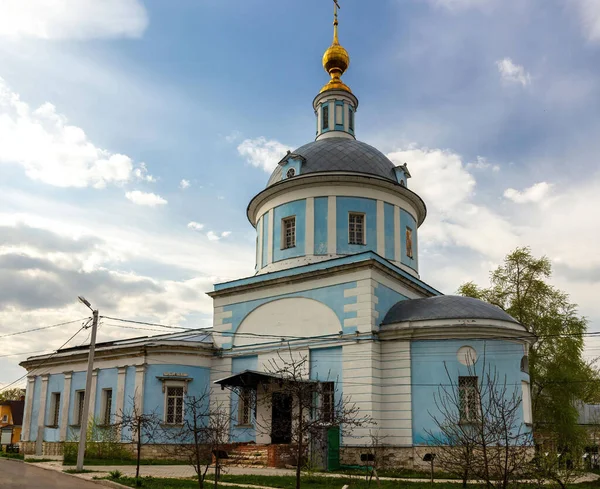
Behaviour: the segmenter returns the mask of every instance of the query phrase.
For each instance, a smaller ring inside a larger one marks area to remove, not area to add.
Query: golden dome
[[[335,10],[334,27],[334,36],[332,45],[324,52],[322,63],[325,70],[331,76],[331,80],[321,89],[321,92],[332,89],[340,89],[352,93],[350,88],[342,82],[341,77],[348,68],[350,64],[350,58],[346,49],[339,44],[338,35],[338,30],[337,9]]]

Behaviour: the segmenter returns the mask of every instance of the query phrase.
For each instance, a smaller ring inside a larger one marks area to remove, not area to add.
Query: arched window
[[[521,358],[520,366],[520,370],[525,373],[529,374],[529,364],[528,357],[529,356],[525,355]]]

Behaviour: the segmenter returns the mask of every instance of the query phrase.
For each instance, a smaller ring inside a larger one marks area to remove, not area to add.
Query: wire
[[[62,345],[51,355],[45,359],[42,363],[30,371],[29,371],[19,378],[7,385],[0,389],[0,392],[3,392],[10,387],[23,379],[28,376],[33,372],[38,371],[45,364],[55,355],[78,334],[83,330],[85,326],[83,326],[74,334]]]
[[[0,338],[8,337],[18,335],[44,330],[71,324],[89,319],[90,318],[83,318],[75,320],[52,325],[43,327],[36,328],[28,330],[11,333],[3,335],[0,335]]]

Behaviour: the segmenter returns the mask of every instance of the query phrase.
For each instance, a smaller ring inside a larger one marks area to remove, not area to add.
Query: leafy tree
[[[0,402],[8,401],[19,400],[25,395],[25,390],[20,388],[11,388],[13,389],[8,389],[0,392]]]
[[[504,263],[490,273],[490,285],[487,289],[472,282],[465,283],[459,289],[460,294],[486,301],[499,307],[511,315],[539,338],[531,348],[529,354],[529,369],[532,392],[532,403],[534,418],[534,429],[539,441],[551,439],[559,451],[579,444],[583,434],[577,424],[578,413],[575,405],[575,401],[596,402],[600,399],[600,378],[595,368],[583,359],[584,337],[587,330],[587,319],[578,315],[577,306],[569,301],[569,296],[549,283],[553,272],[548,257],[535,258],[528,247],[516,249],[505,257]]]

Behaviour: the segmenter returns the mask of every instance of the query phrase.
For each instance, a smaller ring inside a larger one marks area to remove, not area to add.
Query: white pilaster
[[[134,397],[135,405],[139,413],[143,413],[144,405],[143,407],[144,392],[145,378],[146,364],[136,366],[135,381],[135,392]]]
[[[92,373],[92,379],[90,396],[89,409],[88,421],[95,419],[95,411],[97,392],[97,383],[98,369],[94,369]]]
[[[384,202],[380,200],[377,200],[377,214],[376,218],[377,238],[377,252],[380,256],[385,257],[385,209]]]
[[[306,200],[306,218],[305,241],[305,255],[314,255],[314,197],[308,197]]]
[[[127,370],[127,366],[118,367],[117,386],[115,412],[115,416],[117,420],[121,417],[124,411],[125,393],[125,382]],[[120,430],[118,427],[119,432],[117,436],[120,441],[121,439],[121,435]]]
[[[30,441],[30,433],[31,421],[33,402],[35,383],[35,376],[28,376],[28,380],[26,390],[26,401],[25,405],[24,414],[21,437],[22,441]]]
[[[336,203],[336,196],[328,196],[328,215],[327,219],[328,233],[328,254],[336,254],[337,250],[337,242]]]
[[[272,208],[268,213],[268,226],[267,247],[268,245],[267,254],[267,264],[273,263],[273,246],[274,226],[273,228],[274,220],[274,212]]]
[[[49,374],[45,374],[41,376],[42,380],[42,383],[40,395],[39,404],[38,420],[37,422],[38,428],[45,426],[45,417],[47,397],[48,386]]]
[[[70,397],[72,376],[72,372],[64,372],[64,387],[62,395],[61,417],[60,422],[60,441],[66,441],[67,437]]]
[[[400,209],[398,206],[394,206],[394,258],[396,262],[401,262],[401,249],[400,228]]]
[[[264,217],[259,220],[257,228],[257,235],[258,239],[257,244],[257,272],[262,268],[263,250],[263,225]]]

